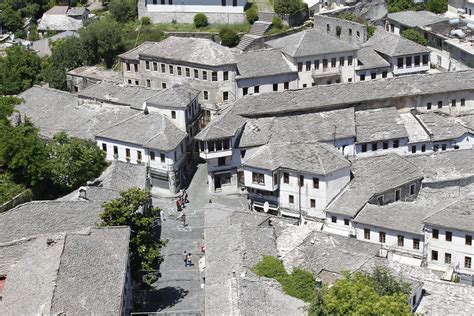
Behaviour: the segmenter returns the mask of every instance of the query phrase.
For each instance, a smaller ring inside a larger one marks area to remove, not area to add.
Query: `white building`
[[[149,16],[153,23],[170,23],[173,21],[180,23],[193,23],[194,16],[198,13],[203,13],[207,16],[209,23],[241,23],[245,21],[244,9],[248,0],[138,0],[138,9],[139,17]]]
[[[413,29],[420,28],[436,23],[449,20],[447,19],[449,18],[444,16],[435,14],[429,11],[400,11],[402,12],[389,13],[385,22],[385,30],[394,34],[399,35],[403,31],[407,29]]]
[[[357,55],[358,61],[355,67],[355,82],[362,81],[366,81],[378,79],[389,78],[393,77],[390,63],[382,57],[371,47],[364,47],[358,50]]]
[[[276,215],[322,217],[322,212],[330,202],[350,180],[350,163],[333,146],[320,143],[292,143],[274,143],[247,150],[242,163],[244,174],[244,183],[248,191],[253,210],[260,211],[271,211]]]
[[[55,6],[50,9],[44,13],[38,24],[38,31],[41,36],[43,36],[49,31],[57,32],[72,31],[78,31],[82,27],[84,22],[89,16],[89,9],[81,7]]]

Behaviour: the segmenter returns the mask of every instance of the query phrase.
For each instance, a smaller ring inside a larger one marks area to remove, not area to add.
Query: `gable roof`
[[[279,50],[275,49],[268,49],[264,50],[250,51],[236,55],[238,72],[238,76],[236,76],[236,80],[243,79],[261,77],[292,73],[297,74],[296,70],[292,70],[289,64]]]
[[[194,137],[195,139],[203,141],[217,139],[233,137],[236,133],[245,123],[246,119],[234,113],[234,108],[231,106],[222,111],[219,117],[214,118],[211,122]]]
[[[165,89],[159,92],[146,100],[146,106],[153,107],[178,108],[186,108],[194,99],[198,97],[200,91],[193,89],[189,87],[180,85],[181,86],[174,86],[171,88]]]
[[[423,222],[428,225],[439,226],[449,228],[458,229],[464,231],[474,232],[474,194],[471,194],[450,205],[444,209],[428,217]]]
[[[427,130],[430,136],[433,141],[439,141],[453,139],[460,137],[469,132],[469,130],[458,122],[455,117],[449,115],[442,112],[427,112],[425,113],[419,113],[415,115],[419,121],[422,126]]]
[[[388,107],[386,108],[381,108],[368,110],[358,111],[355,112],[356,133],[356,138],[358,143],[365,143],[384,140],[406,138],[408,135],[402,120],[396,108],[394,107]]]
[[[405,38],[401,36],[388,32],[378,27],[374,34],[366,43],[366,45],[372,47],[376,51],[387,56],[392,57],[407,55],[430,53],[430,50],[426,47]]]
[[[145,41],[145,42],[130,50],[119,55],[118,54],[119,58],[120,58],[128,60],[137,60],[139,59],[139,55],[142,51],[146,50],[151,47],[155,44],[155,42]]]
[[[373,47],[363,47],[357,51],[357,59],[360,64],[356,66],[356,70],[363,70],[381,68],[386,67],[390,67],[390,63],[387,61],[376,52]]]
[[[439,15],[433,13],[429,11],[400,11],[402,12],[388,13],[387,18],[396,22],[400,23],[400,24],[411,28],[428,26],[428,25],[436,23],[443,21],[446,21],[450,18]]]
[[[38,31],[76,31],[82,27],[82,19],[76,19],[72,17],[67,15],[68,10],[68,6],[55,6],[49,10],[44,13],[38,25]]]
[[[331,53],[352,51],[360,48],[356,44],[341,40],[333,36],[328,35],[314,29],[309,29],[266,42],[267,45],[271,47],[280,49],[284,53],[292,57],[299,57],[319,55]]]

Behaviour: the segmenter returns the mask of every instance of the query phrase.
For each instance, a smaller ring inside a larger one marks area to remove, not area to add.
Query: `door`
[[[215,175],[214,180],[215,191],[216,190],[221,189],[221,179],[220,175]]]

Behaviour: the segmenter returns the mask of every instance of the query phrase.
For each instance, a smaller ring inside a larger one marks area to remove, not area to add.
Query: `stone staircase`
[[[241,38],[239,43],[236,48],[241,50],[244,51],[248,49],[255,40],[263,36],[266,31],[271,27],[271,22],[261,21],[256,21],[252,26],[250,32],[246,34]]]
[[[271,23],[274,16],[278,16],[273,12],[267,12],[259,11],[258,13],[259,21],[264,22],[269,22]]]

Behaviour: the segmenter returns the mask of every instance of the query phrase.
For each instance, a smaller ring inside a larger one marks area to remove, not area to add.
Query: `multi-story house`
[[[357,55],[358,61],[355,67],[355,82],[362,81],[366,81],[378,79],[389,78],[393,77],[390,63],[383,58],[371,47],[363,47],[357,51]]]
[[[173,21],[180,23],[193,23],[194,16],[198,13],[204,13],[207,17],[210,23],[241,23],[245,21],[244,9],[247,4],[247,0],[138,0],[138,13],[140,18],[145,16],[150,17],[153,23],[170,23]]]
[[[403,31],[407,29],[412,29],[421,28],[436,23],[449,20],[449,18],[439,15],[433,13],[429,11],[400,11],[402,12],[389,13],[385,22],[385,27],[386,31],[399,35]]]

